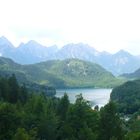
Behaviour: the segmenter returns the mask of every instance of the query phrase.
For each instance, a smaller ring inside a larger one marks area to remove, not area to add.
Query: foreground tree
[[[57,109],[57,113],[60,117],[60,119],[64,121],[66,118],[67,113],[70,103],[68,97],[69,96],[65,93],[63,97],[60,99]]]
[[[16,103],[18,101],[19,93],[19,86],[16,78],[14,74],[8,79],[9,87],[10,87],[9,94],[9,102],[12,103]]]
[[[100,135],[99,136],[99,140],[110,140],[112,139],[115,140],[113,139],[118,140],[124,140],[124,134],[122,126],[122,121],[120,119],[119,115],[117,113],[116,107],[114,103],[113,102],[109,102],[105,107],[101,109],[100,114],[100,127],[99,131]]]
[[[0,140],[10,140],[14,133],[17,128],[17,127],[20,123],[20,120],[17,114],[17,112],[15,106],[11,104],[7,103],[0,103]]]
[[[66,139],[71,139],[88,140],[95,140],[97,136],[98,121],[98,117],[97,112],[93,111],[90,106],[89,102],[83,99],[82,95],[80,94],[79,96],[78,94],[75,104],[70,106],[68,113],[67,112],[66,122],[63,129],[64,130],[62,135],[61,136]]]
[[[14,135],[12,140],[31,140],[29,135],[28,134],[25,130],[24,128],[18,128],[15,135]]]

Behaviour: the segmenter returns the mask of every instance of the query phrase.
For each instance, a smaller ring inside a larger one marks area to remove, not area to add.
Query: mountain
[[[113,55],[108,56],[108,58],[106,62],[106,63],[102,63],[104,61],[101,61],[102,65],[101,63],[101,65],[105,67],[105,68],[113,73],[113,74],[118,75],[124,73],[129,73],[134,71],[140,67],[140,59],[138,59],[138,58],[123,50],[121,50]],[[106,57],[101,57],[104,58]]]
[[[56,60],[49,61],[42,63],[36,64],[36,66],[42,69],[43,69],[53,76],[58,79],[61,79],[62,85],[64,84],[64,86],[69,87],[102,87],[113,86],[118,82],[114,76],[103,68],[97,64],[93,64],[93,63],[77,59],[66,59],[66,60],[59,61],[61,60],[54,61]],[[45,82],[45,79],[42,81]]]
[[[21,43],[14,53],[14,55],[13,60],[17,62],[17,63],[26,64],[31,64],[43,61],[46,61],[48,59],[53,59],[55,58],[55,54],[58,49],[57,46],[47,47],[44,46],[40,44],[35,41],[32,40],[26,43],[27,44]]]
[[[97,64],[93,64],[93,63],[80,60],[76,59],[58,60],[52,60],[40,63],[29,65],[21,65],[16,63],[9,59],[5,59],[4,57],[0,58],[0,75],[9,75],[13,73],[17,76],[19,81],[22,82],[27,82],[44,85],[52,86],[57,88],[61,88],[68,87],[66,88],[83,87],[112,87],[119,84],[122,81],[117,80],[112,74]]]
[[[92,47],[87,44],[79,43],[75,44],[71,43],[66,45],[59,49],[58,48],[57,46],[53,46],[47,47],[42,45],[37,42],[32,40],[26,43],[21,43],[16,49],[5,37],[1,37],[0,40],[0,56],[7,57],[12,59],[16,62],[22,64],[32,64],[41,62],[49,60],[62,60],[74,58],[99,64],[100,65],[115,75],[119,75],[125,73],[129,73],[133,72],[140,67],[140,57],[136,56],[134,56],[123,50],[121,50],[115,54],[111,54],[107,52],[100,52],[96,50]]]
[[[128,79],[140,79],[140,68],[135,71],[136,72],[130,73],[126,73],[121,75],[121,77],[124,77]]]
[[[13,44],[6,38],[2,36],[1,38],[0,36],[0,56],[1,56],[5,57],[10,58],[16,62],[22,64],[31,64],[43,61],[54,59],[56,59],[55,56],[56,51],[58,50],[57,46],[53,45],[55,46],[48,47],[44,46],[33,40],[30,41],[26,43],[21,43],[17,48],[13,46]]]
[[[118,75],[123,73],[125,72],[129,73],[134,71],[140,67],[140,60],[138,57],[134,56],[127,52],[123,50],[121,50],[113,55],[107,52],[99,52],[94,49],[95,48],[88,46],[90,45],[80,43],[78,44],[69,44],[65,46],[57,52],[57,56],[56,54],[57,59],[75,58],[81,59],[82,60],[89,61],[94,63],[98,63],[99,64],[109,71],[113,73],[114,75]]]
[[[135,80],[133,81],[129,81],[117,87],[116,87],[113,89],[110,97],[112,101],[116,102],[117,105],[118,103],[118,109],[120,113],[128,114],[132,114],[138,111],[140,107],[140,80]]]
[[[15,49],[15,48],[11,42],[6,38],[3,36],[1,37],[0,38],[0,56],[10,57],[13,52]]]
[[[95,57],[100,53],[94,49],[95,48],[89,46],[89,45],[81,43],[75,44],[71,43],[73,44],[68,44],[62,47],[56,54],[57,59],[64,59],[71,58],[75,58],[88,61],[94,62],[96,58]]]

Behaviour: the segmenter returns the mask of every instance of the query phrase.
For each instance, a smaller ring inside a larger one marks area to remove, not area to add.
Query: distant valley
[[[99,64],[100,65],[104,68],[109,71],[115,75],[119,75],[125,73],[129,73],[133,72],[139,68],[140,68],[140,59],[138,56],[134,56],[127,52],[123,50],[121,50],[115,54],[111,54],[107,52],[100,52],[96,50],[92,47],[86,44],[81,43],[75,44],[68,44],[64,46],[60,49],[59,50],[57,46],[54,46],[46,47],[40,44],[33,40],[26,43],[21,43],[17,48],[13,46],[11,42],[6,38],[1,36],[0,41],[0,54],[1,56],[10,58],[16,62],[20,64],[32,64],[44,61],[51,60],[63,60],[68,59],[75,58]]]

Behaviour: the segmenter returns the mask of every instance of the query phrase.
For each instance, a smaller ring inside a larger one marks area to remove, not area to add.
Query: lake
[[[91,102],[92,103],[92,107],[96,106],[94,105],[99,105],[97,106],[101,107],[108,103],[108,102],[110,98],[110,94],[112,90],[113,89],[59,89],[57,90],[56,91],[56,97],[60,97],[59,98],[63,96],[65,92],[66,94],[67,92],[67,94],[69,97],[71,103],[74,103],[76,98],[74,97],[77,95],[81,93],[82,93],[82,94],[84,98],[85,99]]]

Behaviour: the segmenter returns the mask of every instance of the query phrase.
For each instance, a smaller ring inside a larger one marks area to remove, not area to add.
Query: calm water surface
[[[67,93],[69,97],[71,103],[74,103],[76,98],[74,97],[77,95],[81,93],[82,93],[82,94],[84,98],[85,99],[91,102],[93,107],[96,105],[100,106],[99,107],[103,106],[108,103],[110,96],[110,92],[111,94],[112,89],[60,89],[56,91],[57,93],[56,92],[56,97],[61,97],[65,94],[63,93]]]

